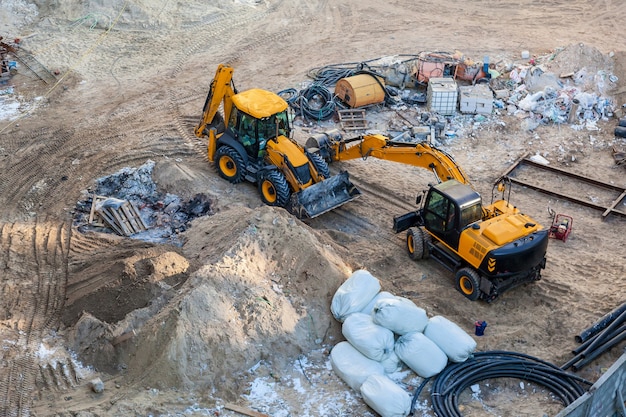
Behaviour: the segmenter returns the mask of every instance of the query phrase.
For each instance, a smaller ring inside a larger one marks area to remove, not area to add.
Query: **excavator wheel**
[[[474,269],[467,267],[458,270],[456,274],[456,286],[459,291],[467,298],[472,301],[477,301],[481,294],[480,287],[480,278],[478,274]]]
[[[312,163],[319,174],[327,180],[331,176],[329,167],[325,160],[319,155],[314,153],[308,153],[307,155],[309,159]]]
[[[407,231],[407,235],[406,239],[407,247],[408,252],[411,259],[416,260],[427,259],[429,255],[428,243],[430,239],[430,235],[421,228],[409,228]]]
[[[233,184],[236,184],[242,182],[244,178],[245,168],[245,163],[241,155],[232,147],[225,145],[217,149],[215,159],[215,166],[220,176]]]
[[[290,190],[286,178],[280,171],[272,170],[264,174],[258,183],[259,193],[263,202],[268,205],[273,206],[285,207],[290,197]]]

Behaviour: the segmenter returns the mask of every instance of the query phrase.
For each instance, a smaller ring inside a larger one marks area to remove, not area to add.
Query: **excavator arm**
[[[223,101],[224,119],[228,121],[233,105],[232,100],[232,96],[237,93],[232,81],[233,68],[232,67],[221,64],[217,68],[215,76],[211,83],[209,91],[204,106],[202,119],[195,129],[195,135],[200,138],[209,135],[208,127],[215,122],[216,115],[218,115],[219,106]]]
[[[431,170],[440,182],[454,179],[464,184],[470,185],[469,179],[462,169],[449,154],[432,146],[426,142],[412,143],[408,142],[394,141],[380,134],[374,134],[361,136],[351,139],[344,140],[338,132],[330,132],[318,134],[308,139],[306,147],[312,150],[317,149],[322,157],[329,161],[338,161],[372,157],[379,159],[402,163]]]

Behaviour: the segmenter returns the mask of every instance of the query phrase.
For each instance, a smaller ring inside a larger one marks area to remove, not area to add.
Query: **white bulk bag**
[[[426,328],[424,331],[424,335],[434,342],[448,357],[453,362],[464,362],[472,355],[476,348],[477,344],[473,338],[455,323],[442,316],[435,316],[430,319]]]
[[[343,322],[348,315],[355,312],[360,312],[379,292],[381,287],[379,280],[366,270],[357,270],[338,288],[333,297],[331,304],[331,312],[337,321]]]
[[[418,306],[412,301],[403,297],[395,297],[381,299],[375,303],[373,310],[373,322],[389,329],[400,336],[410,332],[422,332],[428,323],[428,317],[426,311]]]
[[[335,373],[349,386],[358,392],[362,384],[370,375],[377,374],[384,375],[384,368],[382,364],[366,357],[356,349],[348,341],[343,341],[334,346],[330,353],[330,358],[331,366]]]
[[[382,417],[404,417],[409,414],[412,400],[410,394],[403,389],[389,378],[383,375],[378,375],[374,374],[367,378],[362,385],[360,389],[364,401]]]
[[[374,307],[376,303],[377,302],[382,299],[388,299],[395,298],[396,296],[389,292],[384,291],[380,291],[361,311],[363,313],[368,314],[372,314],[373,312]]]
[[[421,377],[426,378],[433,376],[441,372],[447,366],[448,358],[444,352],[432,341],[420,332],[412,332],[399,337],[395,344],[395,351],[397,355],[404,363]]]
[[[402,366],[401,362],[394,350],[393,350],[383,357],[380,362],[382,365],[386,374],[391,374],[396,372],[400,370]]]
[[[363,313],[353,313],[346,318],[342,326],[342,333],[348,342],[349,342],[358,350],[367,357],[379,362],[386,358],[394,348],[394,335],[392,331],[374,323],[371,316]]]

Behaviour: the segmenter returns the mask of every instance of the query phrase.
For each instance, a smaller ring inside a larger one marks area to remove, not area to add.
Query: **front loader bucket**
[[[292,194],[291,199],[286,208],[293,214],[302,219],[313,218],[353,200],[362,194],[350,181],[348,172],[342,170],[342,172],[323,181],[312,185],[299,192]]]

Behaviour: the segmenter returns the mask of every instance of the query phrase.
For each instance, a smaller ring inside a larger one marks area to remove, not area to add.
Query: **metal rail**
[[[602,220],[606,219],[609,214],[612,213],[626,217],[626,213],[618,210],[615,208],[626,196],[626,188],[607,183],[580,175],[558,168],[538,163],[528,159],[526,154],[517,161],[503,173],[496,183],[500,182],[504,178],[510,181],[541,192],[547,194],[565,199],[585,206],[603,211]],[[522,165],[526,165],[546,171],[569,177],[594,186],[621,193],[609,206],[604,206],[572,196],[549,190],[528,182],[511,176],[514,171]]]

